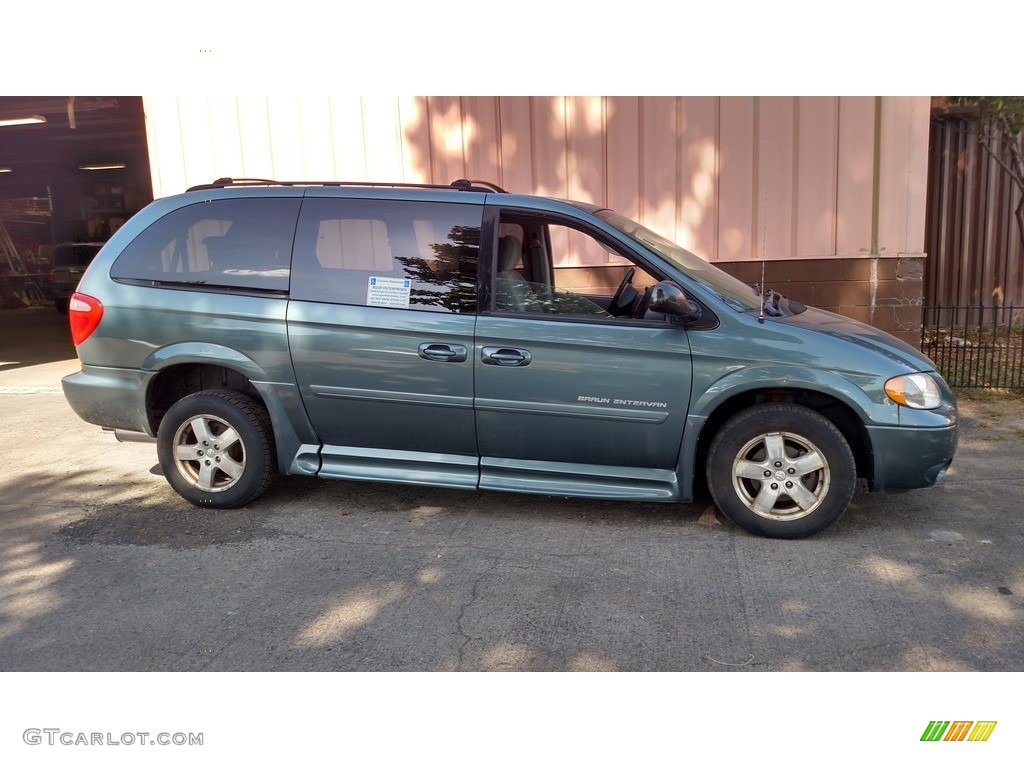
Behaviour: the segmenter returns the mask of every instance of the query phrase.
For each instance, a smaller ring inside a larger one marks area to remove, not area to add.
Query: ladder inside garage
[[[8,274],[24,274],[26,271],[25,267],[3,221],[0,219],[0,250],[6,262]]]
[[[39,303],[45,303],[45,297],[33,278],[27,275],[27,270],[15,246],[3,221],[0,219],[0,272],[5,279],[4,293],[12,292],[26,304]],[[5,302],[7,297],[1,297]]]

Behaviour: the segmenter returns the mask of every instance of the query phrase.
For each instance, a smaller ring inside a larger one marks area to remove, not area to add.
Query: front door
[[[481,460],[481,487],[512,490],[622,498],[672,498],[678,491],[676,468],[691,385],[690,350],[686,331],[666,317],[649,313],[635,317],[644,288],[662,277],[655,269],[583,227],[512,211],[502,211],[495,242],[491,307],[478,318],[475,349],[477,434]]]

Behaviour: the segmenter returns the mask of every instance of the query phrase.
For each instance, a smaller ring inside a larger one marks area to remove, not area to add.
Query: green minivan
[[[155,439],[164,477],[193,505],[229,509],[260,496],[277,473],[625,500],[690,501],[706,484],[720,511],[745,530],[770,537],[798,538],[822,531],[844,514],[860,478],[871,491],[898,492],[936,484],[952,463],[957,441],[957,412],[953,395],[930,361],[915,349],[870,326],[744,284],[636,222],[600,206],[506,192],[484,182],[456,181],[451,186],[221,180],[151,203],[114,234],[84,274],[68,309],[82,370],[62,380],[67,401],[84,420],[114,430],[120,439]]]

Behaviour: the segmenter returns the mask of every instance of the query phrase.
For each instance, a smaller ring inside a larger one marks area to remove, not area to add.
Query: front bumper
[[[872,426],[867,428],[873,450],[873,472],[870,482],[870,490],[896,492],[935,485],[940,481],[953,461],[958,439],[958,428],[955,423],[945,427],[890,427]]]

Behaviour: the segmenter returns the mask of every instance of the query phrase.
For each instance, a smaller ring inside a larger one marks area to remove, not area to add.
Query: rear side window
[[[470,314],[476,310],[476,286],[482,207],[463,204],[333,198],[305,198],[296,234],[291,298],[322,302]]]
[[[287,293],[289,285],[291,246],[300,204],[299,198],[241,198],[200,202],[177,209],[155,222],[132,241],[119,256],[111,268],[113,279],[150,281]]]

